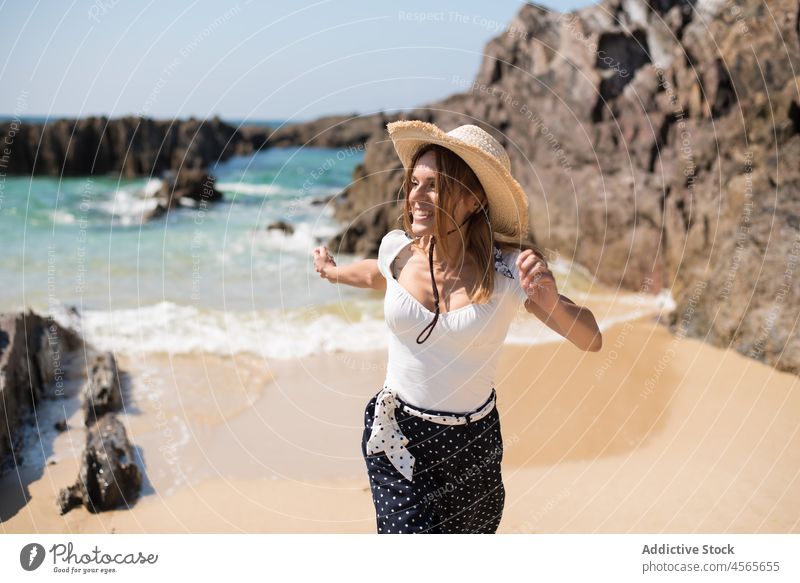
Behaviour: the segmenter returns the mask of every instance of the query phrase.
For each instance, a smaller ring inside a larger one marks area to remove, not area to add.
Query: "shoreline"
[[[565,342],[503,347],[497,372],[498,402],[504,439],[503,477],[508,497],[499,532],[800,532],[800,496],[797,488],[800,463],[800,437],[795,421],[800,415],[800,382],[795,376],[696,340],[676,337],[650,317],[615,325],[604,333],[604,349],[597,353],[586,353]],[[52,444],[59,463],[7,473],[0,481],[4,494],[0,503],[2,532],[375,532],[374,510],[359,445],[366,402],[380,388],[385,372],[385,350],[324,354],[283,361],[244,355],[150,355],[145,367],[123,354],[135,406],[120,416],[145,463],[142,497],[130,508],[93,515],[81,507],[59,517],[55,504],[55,492],[75,479],[78,464],[70,455],[82,446],[82,428],[74,422]],[[173,371],[148,395],[140,388],[159,370]]]

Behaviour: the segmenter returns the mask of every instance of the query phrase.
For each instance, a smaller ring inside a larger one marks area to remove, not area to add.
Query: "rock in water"
[[[187,202],[180,199],[187,199],[197,203],[206,202],[218,202],[224,197],[215,187],[215,178],[202,169],[192,169],[184,168],[177,172],[169,172],[165,174],[163,184],[157,196],[161,199],[167,201],[170,208]]]
[[[223,194],[215,188],[216,178],[201,169],[182,168],[178,173],[170,171],[164,175],[162,186],[156,194],[158,205],[146,216],[146,220],[152,219],[162,215],[172,208],[183,206],[205,208],[209,203],[220,202],[223,198]]]
[[[288,222],[282,220],[278,220],[266,226],[267,231],[273,230],[278,230],[283,231],[287,235],[292,235],[294,232],[294,227]]]
[[[83,409],[86,426],[92,425],[99,418],[109,412],[115,412],[122,407],[122,395],[117,365],[114,355],[109,351],[95,356],[87,375],[87,379],[83,392]]]
[[[123,505],[128,508],[138,498],[142,479],[140,470],[134,459],[134,451],[129,441],[123,425],[113,413],[106,413],[88,431],[86,447],[82,457],[79,475],[75,484],[61,490],[58,496],[58,506],[62,515],[81,504],[90,512],[95,513],[116,508]]]

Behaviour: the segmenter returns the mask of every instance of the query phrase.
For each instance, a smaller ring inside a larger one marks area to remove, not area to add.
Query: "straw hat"
[[[510,163],[507,153],[500,143],[480,127],[469,124],[459,126],[446,133],[433,124],[417,120],[405,120],[387,123],[387,129],[399,158],[406,168],[410,167],[413,156],[421,146],[432,143],[440,145],[454,152],[465,161],[477,176],[487,195],[489,206],[489,215],[493,230],[498,238],[518,241],[528,236],[528,199],[520,185],[511,174]]]

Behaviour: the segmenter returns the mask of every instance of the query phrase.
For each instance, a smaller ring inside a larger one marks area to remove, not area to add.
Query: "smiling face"
[[[417,160],[411,176],[407,198],[407,210],[410,214],[412,231],[415,237],[425,236],[435,234],[436,212],[440,214],[443,221],[444,233],[454,228],[461,223],[468,214],[478,207],[478,201],[459,196],[454,209],[448,212],[447,206],[440,203],[438,190],[441,186],[441,180],[437,181],[438,169],[436,151],[430,150],[422,154]]]

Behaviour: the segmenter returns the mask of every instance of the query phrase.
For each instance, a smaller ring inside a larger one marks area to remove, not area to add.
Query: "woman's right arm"
[[[365,259],[346,266],[337,266],[325,247],[321,246],[314,249],[314,259],[315,269],[321,277],[331,282],[350,285],[361,288],[369,288],[381,291],[386,291],[386,281],[378,268],[378,263],[376,259]]]

